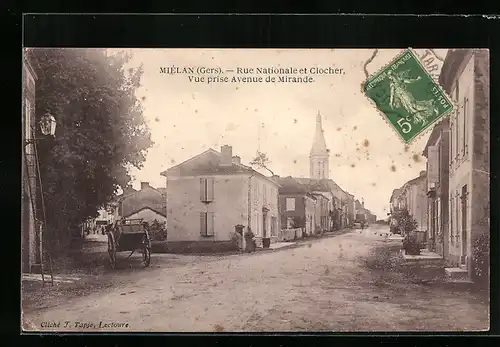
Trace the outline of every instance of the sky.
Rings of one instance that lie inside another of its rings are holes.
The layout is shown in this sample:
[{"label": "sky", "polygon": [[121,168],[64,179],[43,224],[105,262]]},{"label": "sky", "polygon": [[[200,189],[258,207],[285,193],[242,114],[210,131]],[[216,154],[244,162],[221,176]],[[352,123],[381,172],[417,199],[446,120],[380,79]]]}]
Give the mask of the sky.
[{"label": "sky", "polygon": [[[136,92],[142,103],[144,116],[150,128],[154,145],[148,153],[142,170],[132,169],[133,185],[138,190],[141,181],[148,181],[153,187],[164,187],[166,182],[161,172],[210,148],[220,151],[220,147],[226,144],[232,146],[234,155],[240,156],[243,164],[248,164],[259,150],[266,153],[271,161],[270,168],[279,176],[309,177],[309,153],[313,140],[317,112],[322,115],[324,134],[330,153],[330,177],[346,191],[365,201],[365,206],[380,218],[386,218],[391,193],[425,169],[425,159],[421,155],[430,133],[430,129],[407,148],[361,91],[361,84],[366,78],[362,67],[374,51],[370,49],[279,50],[273,49],[133,49],[132,67],[143,64],[142,86]],[[308,75],[314,78],[314,83],[221,83],[191,82],[186,74],[160,74],[160,67],[220,68],[224,77],[243,76],[227,69],[268,67],[289,68],[335,67],[343,69],[343,74],[325,75]],[[403,50],[383,49],[366,68],[370,75],[386,65]],[[435,53],[444,59],[447,49],[437,49]]]}]

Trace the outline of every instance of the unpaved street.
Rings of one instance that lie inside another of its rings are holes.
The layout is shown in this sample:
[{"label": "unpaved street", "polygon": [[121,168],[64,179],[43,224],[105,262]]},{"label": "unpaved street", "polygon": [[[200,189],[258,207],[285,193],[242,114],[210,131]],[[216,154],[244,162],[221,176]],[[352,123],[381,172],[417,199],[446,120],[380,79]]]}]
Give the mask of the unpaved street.
[{"label": "unpaved street", "polygon": [[[154,331],[163,332],[268,331],[408,331],[416,330],[440,331],[488,330],[488,308],[464,290],[452,290],[438,286],[397,283],[380,283],[380,278],[365,263],[375,247],[391,245],[377,231],[386,231],[385,227],[376,227],[363,232],[353,231],[345,234],[311,241],[298,248],[259,253],[218,257],[201,257],[177,266],[157,268],[153,265],[167,260],[168,255],[152,255],[152,267],[126,275],[127,282],[115,288],[75,299],[54,308],[25,312],[24,328],[47,331]],[[56,328],[41,328],[42,322],[45,327],[51,323],[60,323]],[[76,321],[82,323],[79,328],[75,328]]]}]

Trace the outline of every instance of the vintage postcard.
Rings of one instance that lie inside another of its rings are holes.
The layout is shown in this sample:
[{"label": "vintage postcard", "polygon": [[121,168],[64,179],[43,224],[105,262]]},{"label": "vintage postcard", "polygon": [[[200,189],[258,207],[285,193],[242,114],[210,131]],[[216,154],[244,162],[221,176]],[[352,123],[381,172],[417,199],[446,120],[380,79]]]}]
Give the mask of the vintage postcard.
[{"label": "vintage postcard", "polygon": [[21,328],[25,332],[338,332],[487,331],[490,325],[489,302],[490,164],[489,51],[485,49],[433,49],[402,47],[398,49],[126,49],[24,48],[23,66],[22,272]]}]

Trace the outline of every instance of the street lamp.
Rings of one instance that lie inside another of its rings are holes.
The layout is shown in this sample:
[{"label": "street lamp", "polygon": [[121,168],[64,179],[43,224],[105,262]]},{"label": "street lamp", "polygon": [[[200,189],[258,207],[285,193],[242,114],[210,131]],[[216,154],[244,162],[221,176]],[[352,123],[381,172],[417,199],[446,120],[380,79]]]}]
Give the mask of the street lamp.
[{"label": "street lamp", "polygon": [[40,122],[40,126],[42,134],[45,135],[55,136],[56,125],[56,121],[54,117],[54,116],[47,112],[41,119]]},{"label": "street lamp", "polygon": [[[46,112],[44,116],[42,116],[40,121],[39,122],[40,129],[42,134],[45,136],[55,137],[55,132],[57,123],[56,122],[55,117],[48,112]],[[25,144],[26,145],[32,144],[37,140],[39,139],[36,138],[29,138],[31,139],[26,139]]]}]

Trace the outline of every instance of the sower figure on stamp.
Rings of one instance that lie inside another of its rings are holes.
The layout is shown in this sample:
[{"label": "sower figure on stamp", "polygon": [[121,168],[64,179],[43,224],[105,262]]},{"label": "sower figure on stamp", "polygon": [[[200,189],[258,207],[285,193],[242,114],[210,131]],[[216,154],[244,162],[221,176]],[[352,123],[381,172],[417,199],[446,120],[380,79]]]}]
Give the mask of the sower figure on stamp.
[{"label": "sower figure on stamp", "polygon": [[421,76],[414,78],[408,77],[410,70],[406,70],[399,73],[388,72],[387,75],[390,81],[390,99],[389,104],[392,109],[403,107],[407,112],[413,116],[413,123],[415,124],[422,123],[422,125],[427,124],[427,118],[438,112],[432,99],[419,101],[415,99],[407,89],[406,84],[411,84],[420,80]]}]

